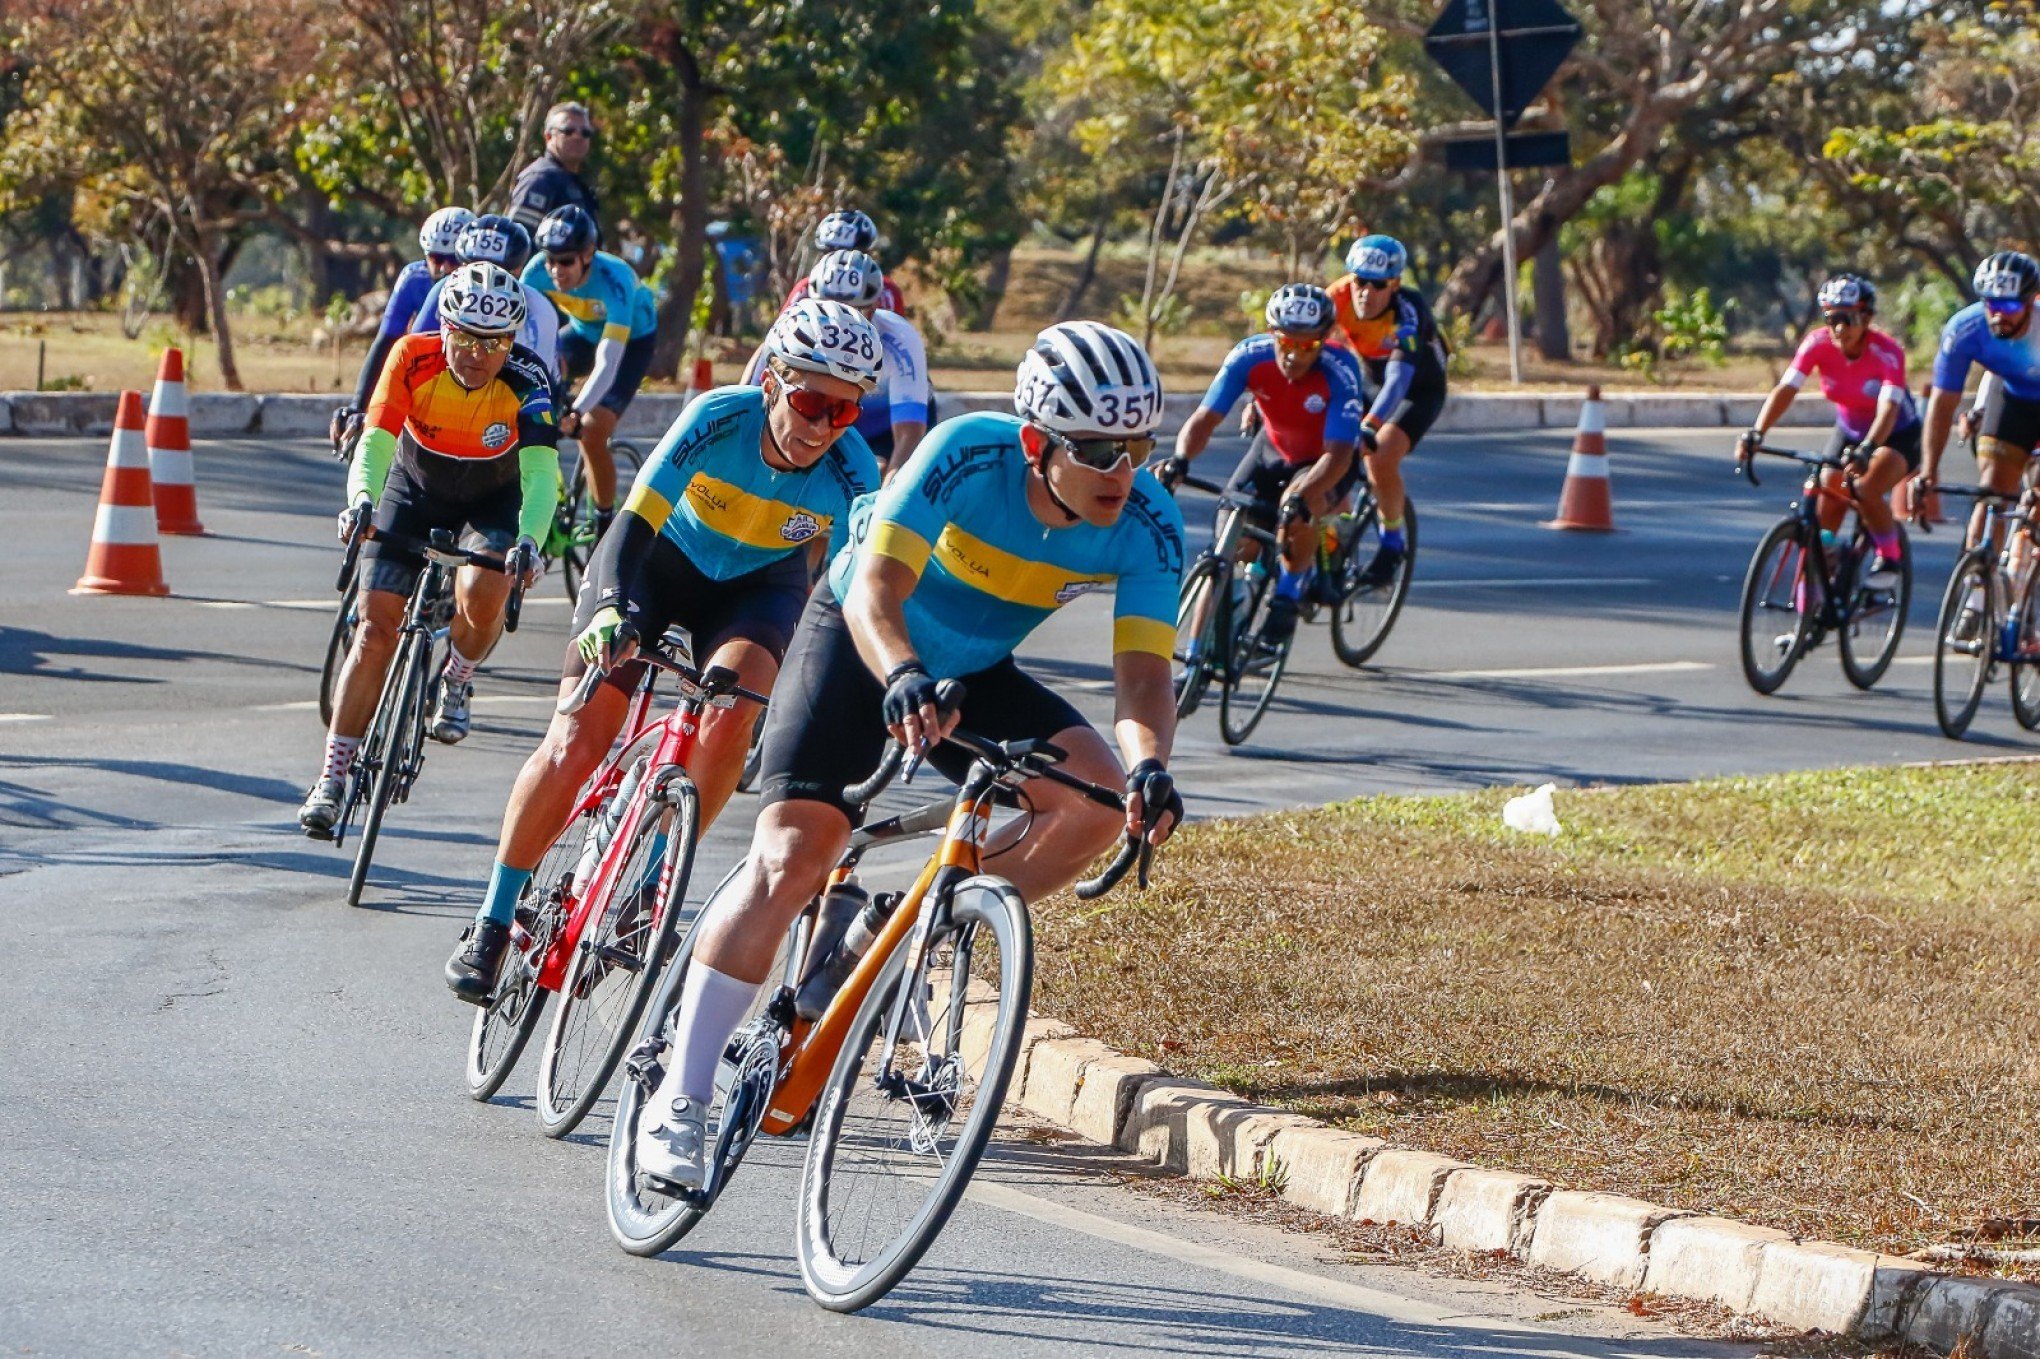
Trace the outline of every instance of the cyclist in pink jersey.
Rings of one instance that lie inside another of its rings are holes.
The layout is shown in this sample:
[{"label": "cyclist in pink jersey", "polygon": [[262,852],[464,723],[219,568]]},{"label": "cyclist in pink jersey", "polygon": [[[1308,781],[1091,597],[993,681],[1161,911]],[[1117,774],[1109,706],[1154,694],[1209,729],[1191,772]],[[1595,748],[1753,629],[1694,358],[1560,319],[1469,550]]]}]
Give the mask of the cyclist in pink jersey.
[{"label": "cyclist in pink jersey", "polygon": [[[1870,577],[1896,573],[1901,554],[1899,531],[1888,498],[1891,491],[1920,466],[1922,425],[1919,409],[1907,387],[1905,350],[1895,338],[1871,325],[1876,300],[1874,287],[1862,277],[1846,273],[1828,279],[1817,294],[1824,324],[1805,337],[1783,377],[1738,445],[1745,454],[1760,444],[1790,406],[1808,377],[1818,372],[1823,396],[1835,406],[1837,423],[1825,450],[1830,457],[1854,451],[1867,454],[1867,464],[1857,479],[1859,515],[1877,550]],[[1819,511],[1824,529],[1838,530],[1845,511],[1838,503],[1823,501]],[[1841,489],[1841,473],[1827,472],[1828,485]]]}]

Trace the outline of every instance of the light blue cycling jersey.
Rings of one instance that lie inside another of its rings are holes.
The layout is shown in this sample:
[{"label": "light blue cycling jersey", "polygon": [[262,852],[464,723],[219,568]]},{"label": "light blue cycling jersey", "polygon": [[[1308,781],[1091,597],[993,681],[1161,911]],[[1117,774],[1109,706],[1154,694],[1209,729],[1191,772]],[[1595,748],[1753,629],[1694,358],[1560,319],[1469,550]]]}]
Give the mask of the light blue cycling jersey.
[{"label": "light blue cycling jersey", "polygon": [[1057,609],[1094,589],[1116,590],[1114,651],[1172,655],[1185,534],[1176,503],[1145,469],[1136,473],[1130,498],[1114,526],[1047,527],[1029,507],[1025,490],[1030,471],[1020,443],[1021,420],[1009,415],[977,413],[939,423],[883,491],[859,500],[851,515],[850,546],[838,551],[829,568],[832,593],[847,604],[859,560],[873,552],[901,561],[921,574],[903,609],[910,641],[928,672],[942,679],[967,675],[1000,662]]},{"label": "light blue cycling jersey", "polygon": [[586,279],[573,290],[560,290],[553,282],[542,255],[534,255],[522,272],[521,281],[546,295],[557,306],[571,332],[592,344],[608,338],[624,342],[652,332],[656,325],[650,309],[641,309],[636,299],[641,287],[636,274],[624,260],[599,249],[594,255]]},{"label": "light blue cycling jersey", "polygon": [[677,545],[696,568],[713,580],[728,580],[759,569],[826,536],[833,549],[843,544],[852,502],[876,488],[881,478],[875,457],[855,430],[846,430],[817,464],[803,471],[779,471],[765,464],[759,448],[766,413],[761,389],[724,386],[690,401],[640,471],[624,505]]},{"label": "light blue cycling jersey", "polygon": [[657,297],[650,287],[640,282],[633,299],[630,326],[633,340],[655,332],[657,327],[656,311],[657,307]]},{"label": "light blue cycling jersey", "polygon": [[1987,373],[1997,374],[2008,394],[2026,401],[2040,400],[2040,321],[2029,317],[2024,334],[2004,340],[1990,334],[1986,306],[1979,301],[1957,312],[1944,326],[1934,366],[1933,387],[1958,393],[1963,390],[1972,364],[1983,366]]}]

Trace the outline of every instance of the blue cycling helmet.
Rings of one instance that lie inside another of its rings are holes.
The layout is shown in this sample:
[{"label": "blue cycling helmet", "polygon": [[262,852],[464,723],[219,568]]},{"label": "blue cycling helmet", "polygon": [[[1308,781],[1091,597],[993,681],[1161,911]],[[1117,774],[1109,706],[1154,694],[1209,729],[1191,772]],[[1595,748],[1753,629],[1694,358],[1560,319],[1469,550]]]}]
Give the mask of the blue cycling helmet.
[{"label": "blue cycling helmet", "polygon": [[574,204],[568,204],[553,211],[540,222],[535,234],[537,247],[548,254],[579,254],[595,247],[599,238],[599,228],[594,218],[586,209]]},{"label": "blue cycling helmet", "polygon": [[456,242],[455,253],[462,265],[483,262],[493,264],[514,274],[520,273],[532,252],[531,236],[522,225],[504,215],[484,214],[476,218],[463,229]]},{"label": "blue cycling helmet", "polygon": [[1397,239],[1384,234],[1371,234],[1361,238],[1347,252],[1345,263],[1348,270],[1361,281],[1372,282],[1398,281],[1407,268],[1408,260],[1407,250]]}]

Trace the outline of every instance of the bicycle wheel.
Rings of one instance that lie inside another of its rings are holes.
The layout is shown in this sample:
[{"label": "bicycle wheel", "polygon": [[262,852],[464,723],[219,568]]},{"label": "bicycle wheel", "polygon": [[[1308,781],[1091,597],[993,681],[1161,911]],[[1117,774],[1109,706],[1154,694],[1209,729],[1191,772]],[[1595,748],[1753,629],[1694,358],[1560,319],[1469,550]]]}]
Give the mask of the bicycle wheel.
[{"label": "bicycle wheel", "polygon": [[565,499],[557,514],[562,530],[562,548],[560,559],[563,583],[570,601],[577,601],[580,581],[590,546],[582,542],[583,526],[589,521],[589,513],[585,505],[586,487],[585,465],[577,449]]},{"label": "bicycle wheel", "polygon": [[1781,686],[1807,648],[1820,607],[1820,585],[1815,572],[1809,570],[1801,522],[1788,517],[1772,525],[1750,560],[1742,590],[1739,627],[1742,668],[1747,681],[1758,694],[1770,695]]},{"label": "bicycle wheel", "polygon": [[1180,590],[1173,658],[1178,667],[1175,683],[1178,719],[1186,718],[1198,708],[1213,678],[1214,668],[1223,664],[1218,643],[1220,617],[1219,599],[1231,574],[1226,563],[1213,556],[1204,556],[1194,563],[1185,576]]},{"label": "bicycle wheel", "polygon": [[[1900,561],[1896,585],[1875,590],[1851,581],[1848,612],[1838,637],[1842,669],[1850,684],[1868,691],[1888,671],[1902,639],[1912,594],[1912,560],[1909,541],[1900,527]],[[1858,527],[1851,559],[1862,573],[1873,558],[1874,546],[1866,531]]]},{"label": "bicycle wheel", "polygon": [[[803,1172],[796,1239],[803,1280],[815,1301],[836,1312],[857,1311],[884,1296],[916,1264],[952,1213],[990,1137],[1015,1064],[1031,988],[1031,932],[1024,903],[1010,884],[979,876],[954,889],[949,930],[930,941],[914,974],[906,976],[907,949],[896,950],[858,1011],[820,1100]],[[933,982],[947,968],[943,986]]]},{"label": "bicycle wheel", "polygon": [[470,1097],[485,1102],[497,1093],[523,1053],[545,1008],[547,992],[538,985],[538,968],[565,919],[573,874],[598,807],[572,820],[547,850],[520,898],[520,907],[531,914],[528,945],[509,949],[490,1004],[477,1011],[471,1032],[467,1058],[467,1078]]},{"label": "bicycle wheel", "polygon": [[396,659],[396,686],[385,690],[386,707],[379,708],[369,736],[377,748],[370,752],[367,742],[363,749],[373,771],[365,815],[346,893],[346,904],[357,907],[373,856],[382,821],[400,785],[406,782],[405,766],[422,731],[427,649],[419,633],[408,633]]},{"label": "bicycle wheel", "polygon": [[[2025,730],[2040,730],[2040,659],[2013,662],[2011,669],[2011,696],[2014,715]],[[2015,655],[2040,658],[2040,569],[2029,574],[2013,617],[2017,625]]]},{"label": "bicycle wheel", "polygon": [[1937,721],[1945,736],[1960,740],[1976,713],[1992,669],[1997,629],[1996,621],[2004,611],[1997,597],[1995,563],[1986,549],[1974,549],[1960,559],[1944,593],[1937,620],[1934,665],[1934,696]]},{"label": "bicycle wheel", "polygon": [[1358,579],[1379,548],[1379,507],[1369,494],[1355,512],[1351,535],[1342,552],[1334,586],[1337,601],[1329,612],[1332,647],[1339,660],[1351,667],[1363,666],[1388,638],[1406,599],[1413,573],[1418,541],[1418,522],[1413,500],[1405,501],[1405,556],[1395,576],[1387,585],[1362,590]]},{"label": "bicycle wheel", "polygon": [[359,568],[349,580],[337,606],[322,670],[319,694],[319,710],[321,721],[330,728],[334,694],[340,671],[351,648],[358,624],[357,604],[360,573]]},{"label": "bicycle wheel", "polygon": [[738,792],[749,793],[755,791],[762,766],[762,746],[765,716],[761,713],[754,718],[752,731],[745,761],[736,787]]},{"label": "bicycle wheel", "polygon": [[1279,645],[1266,644],[1262,637],[1274,584],[1273,574],[1250,570],[1238,573],[1234,580],[1244,576],[1245,600],[1227,609],[1232,637],[1227,672],[1221,681],[1219,714],[1221,736],[1228,745],[1238,745],[1248,738],[1269,707],[1294,645],[1294,635]]},{"label": "bicycle wheel", "polygon": [[670,781],[665,803],[646,800],[634,825],[619,826],[611,854],[621,846],[620,870],[612,881],[610,899],[595,904],[564,978],[540,1062],[535,1103],[542,1133],[555,1139],[570,1133],[601,1098],[657,982],[661,964],[672,953],[695,853],[699,806],[695,786],[683,774]]}]

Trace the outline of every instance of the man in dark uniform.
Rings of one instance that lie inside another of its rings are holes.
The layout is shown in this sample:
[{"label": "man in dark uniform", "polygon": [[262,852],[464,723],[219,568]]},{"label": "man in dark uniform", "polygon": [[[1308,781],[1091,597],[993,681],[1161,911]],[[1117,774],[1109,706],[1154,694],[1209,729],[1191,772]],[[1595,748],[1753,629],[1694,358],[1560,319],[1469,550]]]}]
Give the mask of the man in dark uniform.
[{"label": "man in dark uniform", "polygon": [[556,103],[547,113],[544,137],[546,151],[521,169],[513,186],[509,216],[534,233],[540,220],[559,207],[573,203],[586,209],[601,224],[598,198],[580,174],[594,145],[595,129],[589,109],[579,102]]}]

